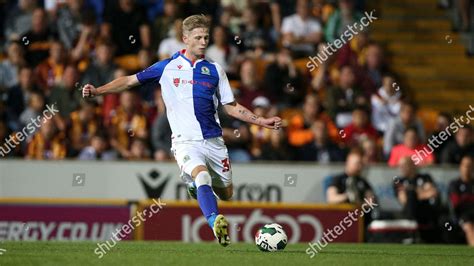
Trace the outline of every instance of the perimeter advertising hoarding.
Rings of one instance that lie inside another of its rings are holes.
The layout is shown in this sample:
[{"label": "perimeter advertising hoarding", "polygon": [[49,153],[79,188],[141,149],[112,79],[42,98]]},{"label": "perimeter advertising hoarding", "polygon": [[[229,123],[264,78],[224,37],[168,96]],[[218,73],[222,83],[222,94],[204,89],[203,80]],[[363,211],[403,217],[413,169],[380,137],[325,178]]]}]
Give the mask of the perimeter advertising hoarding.
[{"label": "perimeter advertising hoarding", "polygon": [[[130,215],[130,208],[125,201],[95,200],[39,200],[35,199],[15,200],[0,199],[0,240],[17,241],[46,241],[50,240],[73,241],[104,241],[109,239],[116,230],[129,221]],[[132,235],[127,235],[126,239],[132,239]]]},{"label": "perimeter advertising hoarding", "polygon": [[[326,230],[331,229],[342,221],[348,216],[348,212],[355,210],[355,206],[349,205],[297,204],[247,203],[221,203],[219,205],[219,211],[226,216],[230,224],[229,232],[232,242],[254,242],[255,233],[260,226],[267,223],[278,223],[282,225],[287,234],[289,243],[304,242],[314,242],[320,240]],[[141,240],[162,240],[192,242],[210,241],[214,240],[212,232],[196,202],[166,202],[167,204],[160,212],[146,220],[142,226],[138,228],[137,237]],[[335,239],[335,242],[362,242],[363,235],[363,218],[360,218]],[[142,212],[149,207],[150,202],[145,201],[140,203],[137,209]]]}]

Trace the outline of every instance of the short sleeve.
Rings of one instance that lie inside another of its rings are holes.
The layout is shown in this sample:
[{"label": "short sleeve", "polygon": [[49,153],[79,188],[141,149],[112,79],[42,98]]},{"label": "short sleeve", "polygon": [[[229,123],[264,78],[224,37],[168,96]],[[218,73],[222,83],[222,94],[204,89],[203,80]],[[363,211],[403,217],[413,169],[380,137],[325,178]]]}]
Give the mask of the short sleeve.
[{"label": "short sleeve", "polygon": [[159,81],[163,73],[164,69],[169,62],[171,60],[167,59],[156,63],[144,70],[136,74],[138,80],[142,85],[151,82],[155,82]]},{"label": "short sleeve", "polygon": [[218,71],[219,78],[218,87],[218,92],[220,97],[220,101],[222,105],[224,105],[235,101],[235,99],[231,88],[226,74],[222,67],[216,63],[216,67]]}]

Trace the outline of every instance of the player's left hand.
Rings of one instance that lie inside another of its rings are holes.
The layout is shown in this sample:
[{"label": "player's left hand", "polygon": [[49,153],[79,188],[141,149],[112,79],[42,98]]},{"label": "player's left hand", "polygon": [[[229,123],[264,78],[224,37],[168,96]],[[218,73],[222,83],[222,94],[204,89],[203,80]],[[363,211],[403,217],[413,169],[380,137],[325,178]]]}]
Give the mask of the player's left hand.
[{"label": "player's left hand", "polygon": [[262,119],[261,126],[265,127],[266,128],[278,130],[282,127],[282,119],[279,117],[272,117],[270,118],[266,118]]}]

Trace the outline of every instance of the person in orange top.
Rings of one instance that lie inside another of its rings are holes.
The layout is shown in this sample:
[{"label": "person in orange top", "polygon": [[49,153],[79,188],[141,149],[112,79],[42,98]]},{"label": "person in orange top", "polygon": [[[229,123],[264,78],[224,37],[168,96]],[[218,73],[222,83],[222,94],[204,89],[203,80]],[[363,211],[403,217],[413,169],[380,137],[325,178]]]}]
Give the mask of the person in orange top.
[{"label": "person in orange top", "polygon": [[43,61],[36,67],[35,71],[36,81],[38,86],[43,92],[47,97],[51,92],[52,87],[61,83],[66,65],[67,58],[67,54],[65,49],[62,43],[58,41],[54,41],[51,45],[49,51],[49,57]]},{"label": "person in orange top", "polygon": [[320,98],[315,94],[308,94],[305,99],[303,107],[303,113],[293,116],[290,120],[288,130],[288,135],[289,145],[299,147],[309,143],[313,140],[314,136],[310,128],[314,120],[321,120],[325,122],[327,127],[329,137],[332,141],[336,142],[340,142],[338,131],[335,125],[329,116],[324,112]]},{"label": "person in orange top", "polygon": [[390,157],[388,163],[389,167],[396,167],[401,158],[409,156],[414,161],[416,165],[421,166],[426,165],[430,165],[434,163],[434,156],[432,152],[428,153],[424,157],[419,158],[418,152],[424,150],[428,146],[424,144],[420,144],[416,128],[412,127],[408,127],[404,134],[404,139],[402,144],[397,145],[391,150]]},{"label": "person in orange top", "polygon": [[42,124],[38,133],[34,135],[32,139],[28,144],[27,150],[26,159],[36,159],[40,160],[49,159],[55,160],[64,159],[66,156],[66,146],[64,140],[64,135],[60,132],[58,132],[54,123],[53,120],[43,120],[43,124]]},{"label": "person in orange top", "polygon": [[72,156],[76,156],[82,149],[89,145],[91,138],[97,133],[100,128],[100,122],[97,115],[96,106],[95,102],[89,101],[82,101],[81,104],[81,108],[77,111],[72,112],[70,116],[68,128],[68,139],[70,140],[71,150]]},{"label": "person in orange top", "polygon": [[117,150],[123,158],[130,158],[132,155],[129,149],[131,142],[131,138],[147,138],[148,135],[147,130],[147,121],[144,115],[136,109],[136,94],[131,91],[125,91],[120,96],[120,105],[111,120],[110,134],[111,138],[111,146]]}]

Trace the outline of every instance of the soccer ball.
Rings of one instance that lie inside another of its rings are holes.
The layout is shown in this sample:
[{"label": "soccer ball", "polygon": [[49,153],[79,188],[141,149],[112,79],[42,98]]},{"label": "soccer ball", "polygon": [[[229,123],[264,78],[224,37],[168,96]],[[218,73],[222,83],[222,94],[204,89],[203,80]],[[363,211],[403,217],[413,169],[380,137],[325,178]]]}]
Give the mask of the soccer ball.
[{"label": "soccer ball", "polygon": [[287,243],[287,236],[281,225],[275,223],[267,224],[261,227],[256,233],[255,238],[255,242],[258,248],[262,251],[266,252],[270,252],[281,251],[286,247]]}]

